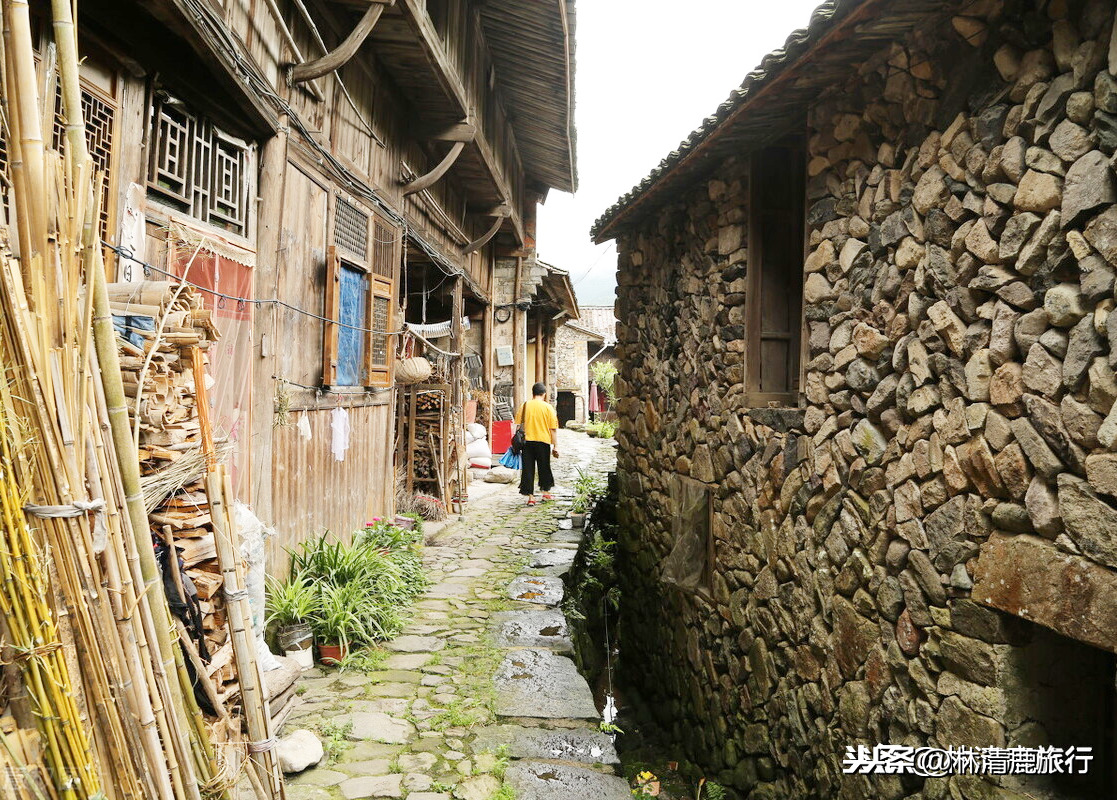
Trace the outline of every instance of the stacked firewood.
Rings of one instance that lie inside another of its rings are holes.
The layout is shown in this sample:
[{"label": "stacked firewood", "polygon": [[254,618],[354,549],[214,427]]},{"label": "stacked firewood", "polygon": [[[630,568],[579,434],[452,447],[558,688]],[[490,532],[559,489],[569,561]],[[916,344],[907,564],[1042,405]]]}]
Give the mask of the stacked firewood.
[{"label": "stacked firewood", "polygon": [[[169,282],[145,281],[108,285],[110,305],[119,337],[121,371],[133,429],[139,416],[138,447],[144,493],[153,535],[164,542],[172,541],[198,594],[208,652],[217,655],[228,640],[227,619],[220,588],[222,583],[204,478],[206,467],[202,417],[195,375],[204,375],[205,353],[219,336],[200,295],[191,287]],[[218,668],[214,677],[218,685],[235,674],[229,659],[224,654],[209,664]],[[195,360],[201,360],[202,370],[196,371]]]}]

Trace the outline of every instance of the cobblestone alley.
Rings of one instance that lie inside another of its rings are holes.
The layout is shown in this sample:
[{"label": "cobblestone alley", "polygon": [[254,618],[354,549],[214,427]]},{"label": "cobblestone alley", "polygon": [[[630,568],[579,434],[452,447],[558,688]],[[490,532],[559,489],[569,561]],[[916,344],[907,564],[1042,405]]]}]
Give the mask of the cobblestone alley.
[{"label": "cobblestone alley", "polygon": [[569,505],[568,487],[580,468],[604,474],[615,466],[614,443],[561,430],[555,502],[527,508],[514,485],[473,484],[489,493],[470,502],[466,515],[437,529],[429,525],[424,559],[433,582],[401,636],[387,644],[388,656],[371,673],[317,669],[303,674],[304,703],[288,720],[283,734],[302,727],[316,731],[328,747],[322,765],[292,778],[287,795],[293,800],[404,798],[411,800],[459,800],[580,798],[604,800],[629,797],[627,782],[613,774],[617,759],[609,738],[598,730],[600,717],[589,688],[568,656],[571,646],[560,604],[563,594],[562,579],[577,551],[582,531],[559,527]]}]

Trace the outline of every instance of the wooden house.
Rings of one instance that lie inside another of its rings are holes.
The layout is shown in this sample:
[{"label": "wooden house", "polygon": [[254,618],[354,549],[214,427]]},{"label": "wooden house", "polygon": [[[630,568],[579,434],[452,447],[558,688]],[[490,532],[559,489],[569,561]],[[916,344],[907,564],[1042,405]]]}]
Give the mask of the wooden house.
[{"label": "wooden house", "polygon": [[[232,459],[237,494],[280,533],[274,549],[327,529],[344,533],[394,509],[397,397],[392,364],[407,340],[406,323],[451,322],[443,382],[455,427],[470,392],[492,393],[494,326],[502,264],[526,272],[534,261],[534,208],[552,188],[572,192],[576,183],[573,124],[574,9],[566,0],[526,4],[505,0],[337,0],[89,0],[81,5],[79,43],[93,157],[106,175],[102,238],[123,250],[109,253],[115,280],[132,281],[172,272],[201,287],[223,337],[209,355],[214,423],[235,444]],[[52,31],[41,25],[37,35],[44,86],[54,85]],[[462,318],[476,320],[476,358],[467,364]],[[526,329],[526,315],[516,310],[510,323]],[[306,413],[309,438],[294,424]],[[478,362],[472,386],[463,374]]]}]

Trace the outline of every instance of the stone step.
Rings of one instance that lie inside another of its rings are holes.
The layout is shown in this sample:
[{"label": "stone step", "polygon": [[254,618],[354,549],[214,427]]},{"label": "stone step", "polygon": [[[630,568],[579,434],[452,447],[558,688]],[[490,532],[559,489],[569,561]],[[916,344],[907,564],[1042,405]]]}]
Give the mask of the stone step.
[{"label": "stone step", "polygon": [[519,649],[508,652],[494,678],[497,695],[496,712],[500,717],[598,720],[600,716],[588,684],[578,671],[572,660],[548,650],[538,649]]},{"label": "stone step", "polygon": [[533,800],[630,800],[631,796],[628,783],[622,778],[579,767],[532,761],[519,761],[513,763],[507,770],[505,778],[515,791],[515,797]]}]

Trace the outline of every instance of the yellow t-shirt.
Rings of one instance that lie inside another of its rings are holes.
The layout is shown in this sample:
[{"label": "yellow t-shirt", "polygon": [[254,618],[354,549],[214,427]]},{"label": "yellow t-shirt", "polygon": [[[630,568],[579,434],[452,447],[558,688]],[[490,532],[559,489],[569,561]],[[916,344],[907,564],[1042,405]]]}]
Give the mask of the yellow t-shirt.
[{"label": "yellow t-shirt", "polygon": [[533,441],[551,443],[551,430],[558,428],[557,414],[553,406],[543,400],[533,398],[522,405],[516,415],[515,422],[524,426],[526,440]]}]

